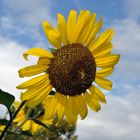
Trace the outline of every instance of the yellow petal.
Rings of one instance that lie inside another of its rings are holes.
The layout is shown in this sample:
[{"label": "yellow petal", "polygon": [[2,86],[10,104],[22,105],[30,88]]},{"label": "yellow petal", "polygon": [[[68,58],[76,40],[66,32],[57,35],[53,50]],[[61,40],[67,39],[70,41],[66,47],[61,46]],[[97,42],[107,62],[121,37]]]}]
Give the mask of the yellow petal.
[{"label": "yellow petal", "polygon": [[17,109],[19,107],[20,103],[19,101],[14,101],[14,105]]},{"label": "yellow petal", "polygon": [[23,124],[22,129],[24,131],[29,131],[31,128],[31,120],[28,120]]},{"label": "yellow petal", "polygon": [[92,96],[87,92],[84,93],[84,98],[90,108],[96,112],[98,112],[101,108],[100,104],[92,97],[94,96]]},{"label": "yellow petal", "polygon": [[105,31],[101,34],[99,36],[93,43],[91,43],[89,47],[90,51],[93,51],[99,48],[100,47],[106,46],[112,39],[114,34],[114,33],[113,29],[109,29]]},{"label": "yellow petal", "polygon": [[90,19],[90,12],[87,10],[80,12],[79,16],[78,17],[76,25],[74,31],[72,39],[73,44],[74,43],[79,43],[77,42],[78,38],[82,35],[81,34],[85,28],[85,27],[88,23]]},{"label": "yellow petal", "polygon": [[96,87],[95,86],[91,86],[89,89],[90,93],[92,94],[95,99],[103,103],[106,103],[105,95],[100,91],[102,90],[100,90]]},{"label": "yellow petal", "polygon": [[50,30],[48,36],[48,38],[49,42],[57,48],[60,49],[61,48],[61,44],[60,33],[58,31],[54,30]]},{"label": "yellow petal", "polygon": [[61,42],[60,35],[59,31],[58,31],[50,25],[47,21],[43,21],[42,23],[43,29],[45,33],[45,34],[47,37],[49,42],[57,48],[60,49],[61,47]]},{"label": "yellow petal", "polygon": [[44,21],[43,20],[42,25],[43,29],[47,37],[49,32],[49,31],[54,29],[53,28],[49,23],[50,22]]},{"label": "yellow petal", "polygon": [[53,119],[48,120],[44,120],[43,118],[43,114],[42,117],[40,120],[41,121],[45,124],[52,125],[53,123]]},{"label": "yellow petal", "polygon": [[68,17],[67,26],[67,31],[68,39],[69,43],[73,43],[72,40],[73,33],[76,25],[76,21],[77,13],[75,10],[71,10]]},{"label": "yellow petal", "polygon": [[[25,117],[25,111],[24,113],[25,106],[25,104],[23,107],[19,112],[16,117],[17,117],[17,118],[22,116]],[[16,107],[16,109],[17,109],[17,108]]]},{"label": "yellow petal", "polygon": [[26,118],[25,119],[25,114],[24,116],[20,116],[15,118],[13,122],[16,123],[17,123],[18,126],[24,122]]},{"label": "yellow petal", "polygon": [[58,98],[59,98],[58,94],[55,94],[54,98],[52,99],[50,103],[45,109],[44,119],[47,120],[49,120],[53,118],[54,116],[55,115],[56,115],[58,107],[57,104],[58,106]]},{"label": "yellow petal", "polygon": [[108,68],[104,68],[100,70],[96,71],[96,76],[100,76],[103,77],[108,76],[113,72],[114,68],[115,67],[110,67]]},{"label": "yellow petal", "polygon": [[107,56],[101,58],[97,58],[95,59],[97,67],[112,67],[119,61],[120,55],[118,54],[115,54]]},{"label": "yellow petal", "polygon": [[63,15],[59,14],[57,14],[58,22],[58,30],[60,33],[61,39],[61,43],[62,41],[63,45],[67,45],[68,44],[67,33],[67,24],[65,19]]},{"label": "yellow petal", "polygon": [[52,58],[53,56],[53,54],[46,50],[39,48],[32,48],[28,50],[23,54],[23,57],[27,60],[29,59],[27,58],[29,54],[30,55],[31,55],[39,57],[43,57]]},{"label": "yellow petal", "polygon": [[92,52],[92,53],[95,58],[102,57],[103,57],[110,54],[112,50],[113,46],[112,43],[109,42],[107,45],[103,46],[101,46]]},{"label": "yellow petal", "polygon": [[46,65],[50,64],[50,62],[51,60],[47,58],[42,57],[41,59],[40,57],[37,63],[37,65]]},{"label": "yellow petal", "polygon": [[40,85],[34,87],[27,90],[21,94],[21,100],[23,101],[28,100],[32,98],[35,98],[42,90],[47,88],[49,86],[50,82],[48,79],[47,81],[46,81]]},{"label": "yellow petal", "polygon": [[28,66],[23,68],[19,70],[19,75],[21,78],[26,77],[28,77],[36,75],[46,71],[47,70],[49,66],[43,65],[31,65],[33,66]]},{"label": "yellow petal", "polygon": [[51,101],[54,97],[53,95],[48,95],[42,102],[43,107],[45,108],[49,105]]},{"label": "yellow petal", "polygon": [[39,84],[43,83],[45,79],[46,81],[48,79],[48,75],[46,74],[44,75],[43,75],[33,78],[32,79],[25,82],[24,82],[15,88],[20,89],[26,89],[34,86],[34,87],[38,85]]},{"label": "yellow petal", "polygon": [[77,114],[75,107],[75,103],[73,99],[73,97],[69,96],[71,97],[67,98],[66,105],[66,118],[68,122],[68,123],[73,124],[75,124],[77,120],[78,116],[78,112]]},{"label": "yellow petal", "polygon": [[112,88],[112,82],[109,80],[103,77],[96,77],[95,80],[96,84],[97,84],[103,88],[108,89],[106,90],[111,90]]},{"label": "yellow petal", "polygon": [[88,111],[87,106],[85,101],[84,100],[82,95],[78,95],[80,96],[76,96],[75,99],[76,106],[74,107],[76,107],[78,112],[80,115],[81,119],[85,119],[86,115],[87,117]]},{"label": "yellow petal", "polygon": [[84,28],[81,33],[79,37],[77,42],[82,44],[86,44],[85,43],[88,38],[95,23],[96,19],[96,15],[94,12],[93,14],[90,19],[90,20]]},{"label": "yellow petal", "polygon": [[22,123],[26,118],[24,110],[24,108],[22,108],[19,112],[14,120],[15,123]]},{"label": "yellow petal", "polygon": [[64,96],[59,93],[57,93],[59,97],[58,104],[58,112],[57,113],[59,122],[61,119],[63,119],[65,111],[66,105],[66,96]]},{"label": "yellow petal", "polygon": [[39,125],[33,121],[32,122],[31,132],[34,134],[39,130],[40,126],[41,125]]},{"label": "yellow petal", "polygon": [[0,135],[2,133],[5,128],[5,125],[0,125]]},{"label": "yellow petal", "polygon": [[47,86],[41,90],[40,89],[40,93],[39,91],[37,95],[36,93],[36,97],[34,97],[26,101],[26,105],[32,108],[40,104],[48,95],[52,89],[52,85],[49,85]]},{"label": "yellow petal", "polygon": [[85,43],[88,48],[92,42],[93,42],[95,38],[97,33],[99,32],[102,26],[102,18],[101,18],[98,23],[97,23],[93,26],[89,35],[86,41],[85,42]]}]

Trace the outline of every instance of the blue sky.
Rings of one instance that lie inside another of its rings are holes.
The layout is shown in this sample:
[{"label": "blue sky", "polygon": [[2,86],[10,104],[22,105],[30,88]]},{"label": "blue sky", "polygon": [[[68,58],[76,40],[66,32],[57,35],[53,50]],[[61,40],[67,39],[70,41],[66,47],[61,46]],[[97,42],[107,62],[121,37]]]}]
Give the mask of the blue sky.
[{"label": "blue sky", "polygon": [[[10,3],[6,0],[7,1],[3,0],[0,2],[1,8],[1,10],[0,14],[2,18],[2,20],[9,20],[7,19],[3,19],[4,17],[8,17],[15,26],[15,30],[10,28],[9,32],[13,32],[7,34],[7,29],[4,28],[0,31],[2,35],[12,39],[15,39],[19,42],[28,45],[30,44],[31,46],[35,44],[38,39],[34,38],[32,33],[30,36],[25,33],[20,34],[16,31],[20,28],[20,29],[24,29],[27,27],[25,26],[37,27],[36,30],[39,30],[40,34],[42,33],[41,22],[43,20],[48,20],[52,21],[52,19],[55,20],[57,16],[56,17],[57,13],[61,13],[67,17],[69,10],[74,9],[78,11],[82,9],[88,9],[92,12],[96,12],[97,13],[97,17],[103,17],[104,19],[104,27],[108,26],[111,22],[112,20],[116,19],[120,19],[126,16],[124,11],[122,10],[123,8],[123,3],[125,3],[121,0],[115,1],[107,0],[109,1],[104,0],[94,1],[91,0],[87,1],[71,0],[73,1],[65,1],[60,0],[52,2],[48,1],[41,1],[38,6],[34,6],[31,2],[21,2],[23,3],[18,2],[19,7],[17,7],[14,4]],[[29,20],[30,16],[35,16],[35,13],[39,13],[40,18],[38,16],[38,18],[33,17],[30,19]],[[48,11],[49,13],[49,20],[45,14],[46,12],[48,16]],[[29,24],[32,20],[36,22],[36,23]],[[41,6],[46,9],[42,10]],[[33,15],[34,10],[36,11]],[[118,10],[118,6],[119,8],[121,10]],[[14,18],[16,20],[11,20]],[[42,11],[38,11],[41,9]],[[16,0],[13,1],[16,2]],[[25,43],[28,42],[27,44]]]},{"label": "blue sky", "polygon": [[22,57],[22,53],[28,48],[33,47],[42,47],[44,48],[51,47],[46,38],[42,30],[41,24],[42,20],[47,20],[55,26],[57,22],[56,18],[57,13],[61,13],[67,17],[69,10],[74,9],[78,11],[84,9],[88,9],[92,12],[96,12],[98,20],[102,16],[104,22],[103,26],[103,30],[108,28],[113,27],[115,31],[115,35],[113,40],[114,48],[113,53],[121,53],[121,58],[119,64],[116,65],[115,71],[111,77],[109,77],[113,82],[113,90],[109,92],[105,91],[108,103],[107,105],[102,105],[103,109],[99,113],[95,113],[90,110],[88,117],[83,121],[78,122],[77,134],[79,134],[79,139],[82,140],[88,139],[87,140],[97,139],[100,140],[121,140],[125,139],[130,140],[139,140],[140,138],[139,129],[140,131],[140,101],[139,103],[140,95],[140,75],[139,77],[140,66],[139,62],[140,58],[140,46],[139,48],[140,40],[140,0],[115,0],[117,1],[109,0],[66,0],[68,1],[56,0],[51,1],[49,0],[26,0],[22,1],[18,0],[1,0],[0,3],[0,66],[1,64],[0,73],[0,84],[1,88],[9,92],[14,94],[18,100],[19,96],[19,91],[15,87],[21,82],[25,80],[19,78],[17,73],[18,69],[24,66],[35,62],[35,58],[30,58],[30,62],[25,62]]}]

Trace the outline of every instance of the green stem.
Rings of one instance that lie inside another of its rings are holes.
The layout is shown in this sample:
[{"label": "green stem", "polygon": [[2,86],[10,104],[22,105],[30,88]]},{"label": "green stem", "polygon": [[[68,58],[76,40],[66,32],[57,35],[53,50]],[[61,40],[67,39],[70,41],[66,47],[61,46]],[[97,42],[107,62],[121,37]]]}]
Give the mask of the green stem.
[{"label": "green stem", "polygon": [[40,121],[36,119],[30,119],[32,120],[36,123],[44,127],[45,128],[51,130],[49,131],[54,131],[54,129],[52,129],[49,125],[45,124]]},{"label": "green stem", "polygon": [[12,114],[9,108],[8,109],[9,115],[10,117],[10,121],[12,118]]},{"label": "green stem", "polygon": [[10,120],[3,131],[0,137],[0,140],[3,140],[1,139],[5,136],[4,135],[12,123],[18,113],[24,105],[25,103],[25,101],[23,101],[17,109],[16,112],[15,112]]}]

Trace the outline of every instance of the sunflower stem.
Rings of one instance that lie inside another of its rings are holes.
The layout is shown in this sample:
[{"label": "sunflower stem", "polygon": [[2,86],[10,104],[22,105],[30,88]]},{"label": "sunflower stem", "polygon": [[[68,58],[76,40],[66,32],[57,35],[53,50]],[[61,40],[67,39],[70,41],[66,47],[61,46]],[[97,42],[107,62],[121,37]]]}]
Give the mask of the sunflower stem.
[{"label": "sunflower stem", "polygon": [[51,131],[54,131],[54,129],[52,129],[49,125],[45,124],[40,121],[36,119],[32,119],[34,122],[38,124]]},{"label": "sunflower stem", "polygon": [[2,133],[0,137],[0,140],[2,140],[2,139],[7,131],[8,129],[11,125],[16,116],[24,105],[25,103],[25,101],[23,101],[17,109],[15,113],[14,113],[12,117],[9,121]]}]

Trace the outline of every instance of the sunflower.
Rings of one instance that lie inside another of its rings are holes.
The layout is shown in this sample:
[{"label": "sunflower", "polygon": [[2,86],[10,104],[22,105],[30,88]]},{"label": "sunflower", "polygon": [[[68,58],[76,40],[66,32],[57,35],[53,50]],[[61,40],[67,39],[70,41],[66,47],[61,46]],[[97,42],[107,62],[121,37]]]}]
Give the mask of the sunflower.
[{"label": "sunflower", "polygon": [[[24,106],[19,112],[14,120],[14,122],[17,126],[21,126],[22,130],[25,131],[31,131],[32,133],[33,134],[37,132],[38,130],[42,128],[42,126],[36,123],[31,119],[29,119],[29,115],[33,115],[33,112],[35,112],[35,108],[34,110],[29,110],[31,109],[26,106]],[[45,124],[52,124],[52,121],[50,120],[46,121],[44,120],[42,115],[38,116],[37,119],[41,121]],[[14,102],[14,105],[17,109],[20,104],[20,102],[16,102],[18,101]]]},{"label": "sunflower", "polygon": [[39,58],[37,64],[23,68],[19,70],[19,77],[28,77],[38,75],[16,87],[19,89],[27,89],[21,95],[22,101],[26,101],[27,106],[33,107],[44,101],[51,91],[53,89],[55,89],[55,93],[54,97],[48,106],[44,116],[45,119],[51,119],[56,113],[60,121],[64,116],[69,123],[75,123],[79,114],[82,120],[87,116],[88,111],[87,106],[88,106],[97,113],[101,108],[100,102],[102,103],[106,103],[105,95],[102,92],[96,85],[100,87],[108,90],[112,90],[112,82],[104,77],[111,75],[114,69],[114,65],[119,61],[119,54],[111,54],[113,46],[111,42],[114,33],[113,29],[109,29],[103,32],[97,36],[97,34],[100,30],[102,26],[102,18],[97,22],[95,13],[91,14],[88,10],[82,10],[78,16],[76,10],[71,10],[68,17],[67,22],[62,14],[57,14],[58,22],[58,28],[53,28],[47,21],[43,21],[42,25],[49,42],[57,49],[51,53],[45,49],[39,48],[32,48],[26,51],[23,56],[27,61],[30,54]]}]

